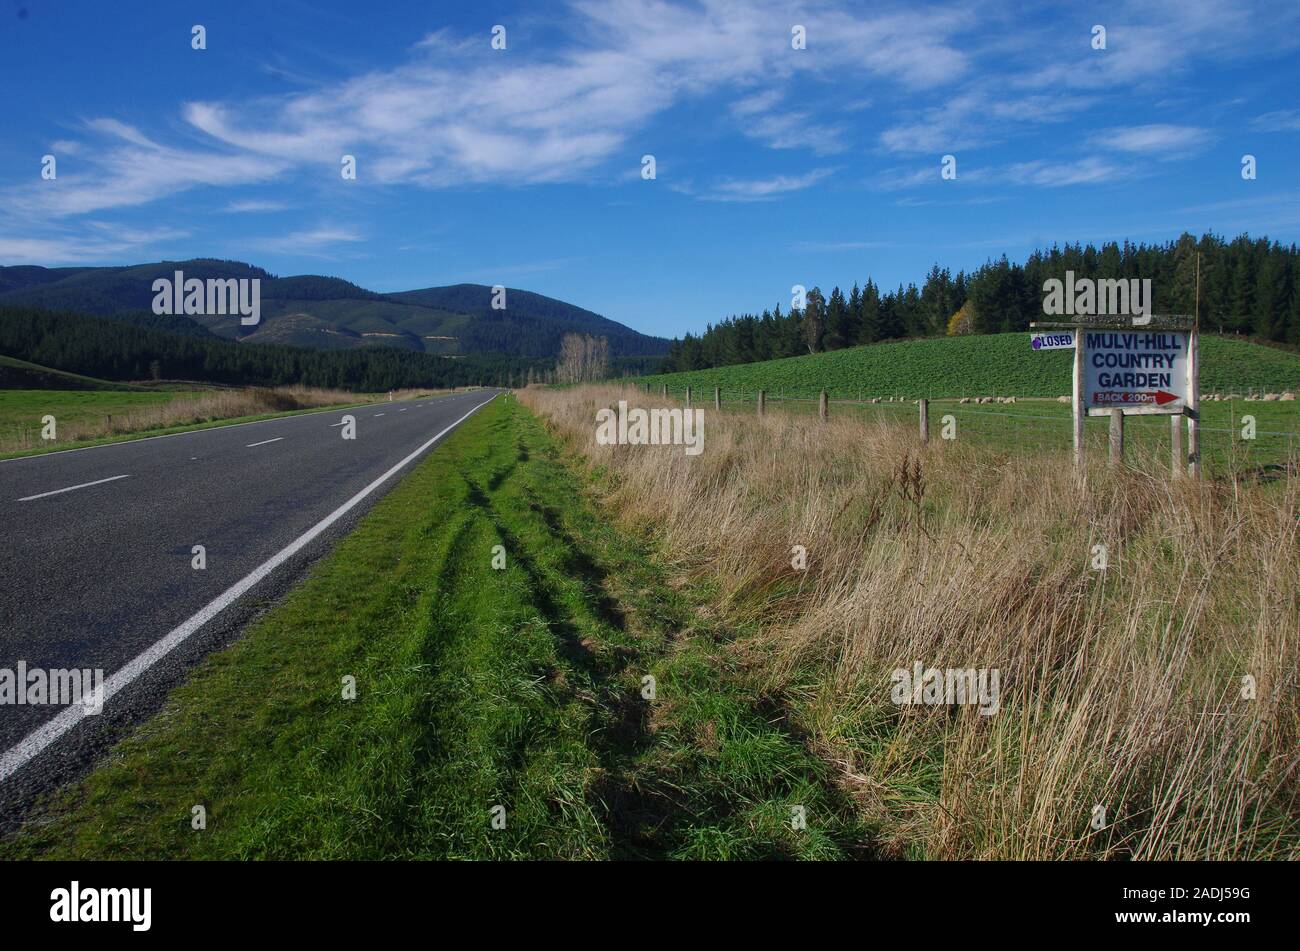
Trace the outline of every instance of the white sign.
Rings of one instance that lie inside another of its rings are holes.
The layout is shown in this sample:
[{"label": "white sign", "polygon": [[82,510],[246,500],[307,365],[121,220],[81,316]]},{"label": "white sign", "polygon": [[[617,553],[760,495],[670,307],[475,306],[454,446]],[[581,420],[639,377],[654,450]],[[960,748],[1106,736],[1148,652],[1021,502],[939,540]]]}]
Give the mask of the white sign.
[{"label": "white sign", "polygon": [[1036,351],[1043,350],[1072,349],[1075,345],[1075,331],[1059,331],[1051,333],[1043,333],[1039,332],[1031,333],[1031,348]]},{"label": "white sign", "polygon": [[1119,406],[1126,414],[1181,413],[1185,409],[1188,390],[1188,334],[1175,332],[1120,332],[1084,330],[1082,334],[1084,350],[1084,381],[1083,408],[1090,415],[1104,415]]}]

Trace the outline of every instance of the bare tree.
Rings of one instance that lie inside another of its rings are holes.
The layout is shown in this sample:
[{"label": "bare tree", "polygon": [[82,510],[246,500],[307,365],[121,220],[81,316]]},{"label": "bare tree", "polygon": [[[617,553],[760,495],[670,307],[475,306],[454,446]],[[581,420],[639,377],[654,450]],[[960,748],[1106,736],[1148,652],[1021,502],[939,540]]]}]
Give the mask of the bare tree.
[{"label": "bare tree", "polygon": [[560,383],[589,382],[607,378],[609,371],[609,348],[607,338],[569,333],[563,337],[555,372],[555,380]]}]

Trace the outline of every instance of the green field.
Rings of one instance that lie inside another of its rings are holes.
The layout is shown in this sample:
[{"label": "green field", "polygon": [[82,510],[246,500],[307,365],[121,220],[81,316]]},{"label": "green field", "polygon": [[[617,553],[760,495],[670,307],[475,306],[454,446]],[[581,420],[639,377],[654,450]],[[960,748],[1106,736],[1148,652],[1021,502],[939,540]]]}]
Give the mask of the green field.
[{"label": "green field", "polygon": [[[1007,334],[940,338],[872,345],[778,360],[638,378],[655,387],[667,382],[671,393],[682,392],[688,384],[707,397],[717,385],[727,396],[763,388],[773,395],[811,395],[824,388],[837,398],[900,396],[907,399],[973,396],[1058,396],[1070,393],[1072,351],[1033,352],[1026,333]],[[1201,388],[1203,393],[1300,391],[1300,355],[1229,338],[1204,336],[1201,348]]]},{"label": "green field", "polygon": [[37,438],[42,426],[42,416],[49,414],[55,417],[59,426],[71,427],[81,423],[102,421],[105,416],[123,416],[127,413],[169,403],[183,395],[175,391],[59,390],[6,390],[0,390],[0,445],[6,444],[27,432]]},{"label": "green field", "polygon": [[[670,585],[647,544],[619,532],[588,501],[590,486],[534,416],[507,397],[475,414],[400,482],[281,604],[259,619],[232,648],[208,657],[172,695],[163,711],[120,745],[87,780],[61,793],[26,830],[0,844],[0,858],[843,858],[870,852],[872,836],[821,762],[783,724],[779,709],[739,672],[726,632],[706,609],[711,592]],[[795,831],[790,817],[795,805],[805,808],[808,828]],[[195,805],[206,809],[207,829],[191,828]],[[356,699],[342,697],[343,677],[355,677]],[[491,567],[496,545],[505,548],[505,569]],[[504,806],[505,828],[491,827],[495,806]],[[646,676],[655,677],[655,699],[644,697]]]}]

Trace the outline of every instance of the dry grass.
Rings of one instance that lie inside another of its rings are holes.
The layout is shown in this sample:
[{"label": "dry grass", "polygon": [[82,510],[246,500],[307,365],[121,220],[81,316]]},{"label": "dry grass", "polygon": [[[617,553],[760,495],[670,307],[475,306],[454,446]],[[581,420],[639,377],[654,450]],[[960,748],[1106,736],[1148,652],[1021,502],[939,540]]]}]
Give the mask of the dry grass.
[{"label": "dry grass", "polygon": [[[1300,855],[1296,770],[1300,749],[1300,553],[1297,542],[1300,485],[1295,464],[1281,483],[1170,481],[1157,459],[1117,472],[1097,464],[1080,484],[1066,454],[1021,455],[937,440],[921,450],[910,427],[841,418],[822,424],[804,417],[706,412],[704,452],[691,459],[680,448],[595,445],[595,412],[622,398],[640,406],[668,405],[616,386],[521,391],[520,398],[613,477],[608,503],[630,525],[655,532],[682,579],[706,580],[718,591],[717,610],[743,635],[737,649],[761,658],[755,689],[782,696],[868,817],[880,821],[890,852],[935,858],[1042,858],[1233,859]],[[931,668],[997,668],[1001,679],[1001,710],[988,717],[969,706],[899,706],[890,699],[890,672],[918,661]],[[1094,545],[1107,546],[1109,569],[1091,568]],[[791,569],[791,547],[807,547],[807,569]],[[1255,678],[1256,699],[1242,699],[1246,676]],[[1097,805],[1105,808],[1105,827],[1091,827]]]},{"label": "dry grass", "polygon": [[[58,446],[113,436],[151,431],[258,415],[306,410],[331,406],[364,404],[388,400],[388,394],[356,393],[342,390],[296,386],[270,388],[258,387],[222,389],[190,393],[179,393],[169,401],[141,407],[125,413],[105,414],[59,423]],[[40,440],[40,426],[34,426],[0,439],[0,453],[50,447],[51,443]],[[405,389],[393,392],[394,400],[417,398],[442,392],[422,389]]]}]

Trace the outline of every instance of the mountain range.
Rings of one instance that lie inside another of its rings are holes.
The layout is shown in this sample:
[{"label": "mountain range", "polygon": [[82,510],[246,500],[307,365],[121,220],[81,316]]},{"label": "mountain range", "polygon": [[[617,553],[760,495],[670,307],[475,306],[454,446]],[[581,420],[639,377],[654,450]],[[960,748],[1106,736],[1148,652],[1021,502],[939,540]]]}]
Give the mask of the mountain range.
[{"label": "mountain range", "polygon": [[[278,277],[247,263],[206,258],[112,267],[80,267],[0,266],[0,306],[33,307],[117,318],[179,333],[211,335],[248,342],[320,349],[393,347],[446,356],[493,354],[532,358],[555,357],[566,332],[607,337],[612,358],[658,356],[667,352],[669,340],[646,335],[573,304],[520,289],[506,288],[504,309],[492,309],[493,289],[487,285],[461,284],[389,293],[376,293],[336,277],[313,275]],[[239,316],[153,316],[154,280],[171,277],[179,270],[188,279],[261,279],[261,320],[256,326],[242,326]]]}]

